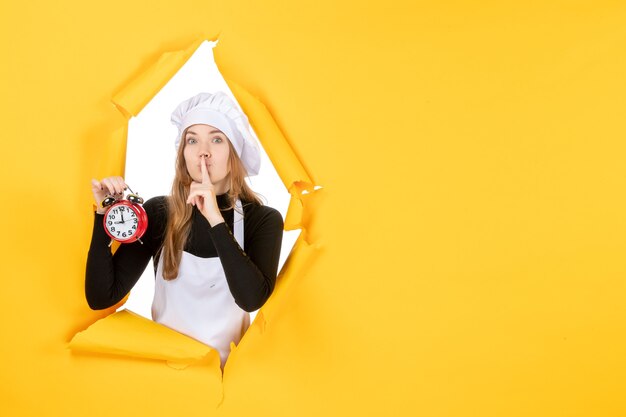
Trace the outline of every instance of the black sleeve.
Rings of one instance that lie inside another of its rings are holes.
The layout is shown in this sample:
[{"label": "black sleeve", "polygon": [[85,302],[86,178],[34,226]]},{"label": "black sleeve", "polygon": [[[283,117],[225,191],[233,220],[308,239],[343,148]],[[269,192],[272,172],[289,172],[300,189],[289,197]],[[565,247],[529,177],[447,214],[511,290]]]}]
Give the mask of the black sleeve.
[{"label": "black sleeve", "polygon": [[226,222],[221,223],[210,228],[212,238],[225,273],[230,290],[238,306],[244,310],[250,312],[257,310],[265,303],[273,291],[275,285],[283,233],[283,220],[280,212],[270,207],[264,206],[265,212],[258,225],[252,232],[250,238],[246,242],[246,252],[240,247]]},{"label": "black sleeve", "polygon": [[110,238],[105,231],[103,225],[104,216],[94,211],[94,221],[91,244],[88,252],[85,281],[85,292],[87,303],[91,309],[96,310],[107,308],[119,302],[131,289],[141,276],[153,254],[153,238],[154,230],[157,226],[153,212],[153,198],[143,205],[148,215],[148,228],[142,238],[143,244],[137,241],[132,243],[121,244],[113,256],[109,247]]}]

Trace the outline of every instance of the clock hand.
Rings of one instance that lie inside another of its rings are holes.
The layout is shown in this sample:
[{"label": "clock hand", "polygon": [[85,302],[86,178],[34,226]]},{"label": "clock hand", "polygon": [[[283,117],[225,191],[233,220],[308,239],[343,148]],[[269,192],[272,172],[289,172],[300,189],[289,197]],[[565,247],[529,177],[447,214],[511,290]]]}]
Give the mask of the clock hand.
[{"label": "clock hand", "polygon": [[125,219],[124,221],[123,215],[123,211],[121,214],[122,221],[116,222],[113,223],[116,224],[123,224],[127,221]]}]

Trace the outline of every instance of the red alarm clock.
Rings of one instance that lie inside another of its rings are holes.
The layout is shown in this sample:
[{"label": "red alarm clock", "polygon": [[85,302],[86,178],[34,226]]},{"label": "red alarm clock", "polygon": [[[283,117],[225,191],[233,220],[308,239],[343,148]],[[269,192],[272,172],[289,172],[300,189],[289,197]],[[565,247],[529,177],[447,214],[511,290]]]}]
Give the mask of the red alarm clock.
[{"label": "red alarm clock", "polygon": [[143,199],[136,194],[128,194],[126,199],[119,199],[109,196],[102,201],[102,207],[110,206],[105,213],[103,223],[106,233],[114,240],[124,243],[130,243],[138,241],[142,244],[141,238],[147,229],[148,219],[145,209],[142,207]]}]

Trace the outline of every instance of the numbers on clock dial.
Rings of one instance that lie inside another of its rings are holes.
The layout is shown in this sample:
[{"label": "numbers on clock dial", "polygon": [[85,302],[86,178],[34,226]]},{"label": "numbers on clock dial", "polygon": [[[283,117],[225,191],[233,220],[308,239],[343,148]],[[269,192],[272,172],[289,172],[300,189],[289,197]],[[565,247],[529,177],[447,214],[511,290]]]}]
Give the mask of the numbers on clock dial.
[{"label": "numbers on clock dial", "polygon": [[107,228],[112,235],[122,240],[130,239],[137,231],[138,218],[136,213],[132,208],[124,206],[114,207],[108,214],[106,221]]}]

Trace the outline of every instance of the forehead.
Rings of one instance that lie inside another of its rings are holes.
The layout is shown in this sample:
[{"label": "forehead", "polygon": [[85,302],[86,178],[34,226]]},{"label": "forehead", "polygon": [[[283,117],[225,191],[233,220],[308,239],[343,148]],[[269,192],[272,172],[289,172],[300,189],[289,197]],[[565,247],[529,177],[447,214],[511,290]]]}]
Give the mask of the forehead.
[{"label": "forehead", "polygon": [[187,130],[187,134],[210,134],[217,133],[224,134],[222,131],[217,128],[210,125],[202,124],[197,124],[190,126]]}]

